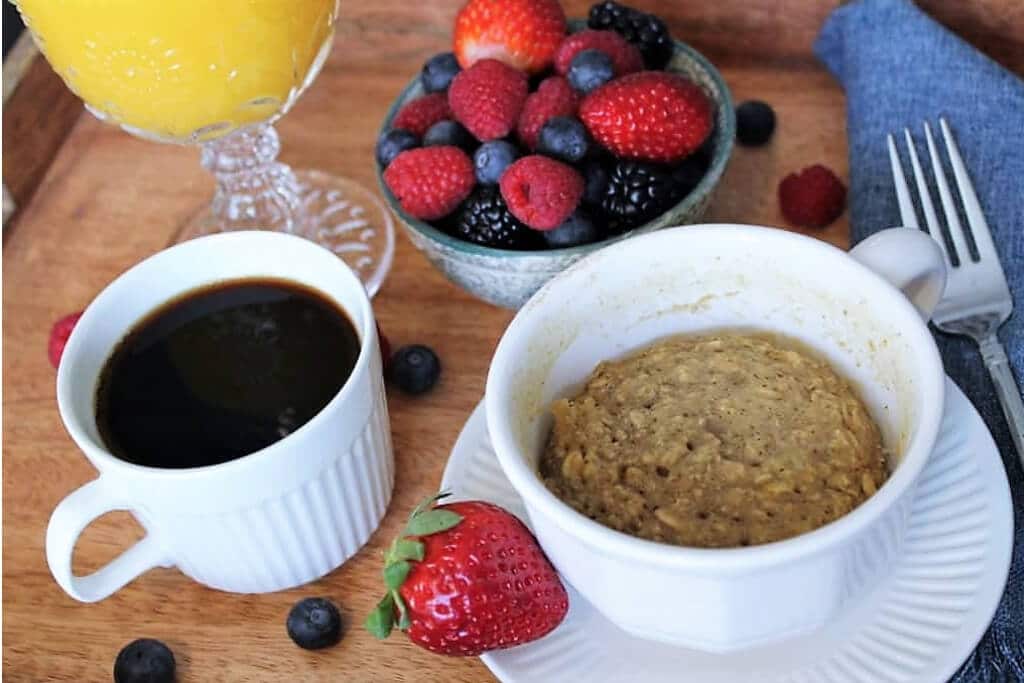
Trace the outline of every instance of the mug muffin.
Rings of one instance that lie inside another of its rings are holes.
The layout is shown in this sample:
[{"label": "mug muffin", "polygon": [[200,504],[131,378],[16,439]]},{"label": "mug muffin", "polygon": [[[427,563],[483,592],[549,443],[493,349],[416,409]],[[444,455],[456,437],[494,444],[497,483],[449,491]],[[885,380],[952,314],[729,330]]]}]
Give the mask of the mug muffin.
[{"label": "mug muffin", "polygon": [[876,491],[889,476],[879,429],[853,387],[826,363],[800,347],[773,336],[724,331],[716,334],[666,339],[622,360],[600,363],[578,395],[553,403],[554,425],[539,466],[546,487],[574,509],[611,528],[649,540],[691,547],[724,548],[762,544],[785,539],[819,528],[852,511]]}]

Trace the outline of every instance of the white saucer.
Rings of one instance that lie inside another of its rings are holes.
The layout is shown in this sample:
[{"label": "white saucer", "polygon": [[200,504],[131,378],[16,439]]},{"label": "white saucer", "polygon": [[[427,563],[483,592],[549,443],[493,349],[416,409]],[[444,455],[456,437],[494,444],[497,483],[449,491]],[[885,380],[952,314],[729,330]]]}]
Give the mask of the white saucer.
[{"label": "white saucer", "polygon": [[[642,640],[620,631],[570,588],[570,610],[564,622],[552,633],[535,643],[483,655],[482,660],[504,683],[561,681],[672,683],[937,683],[946,682],[973,650],[990,623],[1007,580],[1013,539],[1011,498],[998,450],[978,413],[952,381],[947,381],[947,406],[938,445],[924,471],[911,512],[904,553],[892,575],[840,619],[810,635],[736,654],[718,655]],[[482,402],[471,415],[454,447],[443,477],[442,488],[453,492],[454,498],[487,500],[504,507],[528,522],[524,507],[499,466],[488,437]]]}]

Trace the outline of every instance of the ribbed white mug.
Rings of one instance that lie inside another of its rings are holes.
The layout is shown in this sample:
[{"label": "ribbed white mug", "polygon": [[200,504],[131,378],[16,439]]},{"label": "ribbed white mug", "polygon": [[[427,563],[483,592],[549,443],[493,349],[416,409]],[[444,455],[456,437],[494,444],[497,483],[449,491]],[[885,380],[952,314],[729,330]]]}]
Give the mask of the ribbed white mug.
[{"label": "ribbed white mug", "polygon": [[[366,542],[384,515],[393,488],[394,467],[376,327],[369,300],[359,280],[334,254],[302,238],[271,232],[234,232],[195,239],[158,253],[119,276],[88,306],[67,343],[58,373],[57,396],[61,417],[72,438],[99,472],[99,477],[71,493],[54,510],[46,535],[47,562],[58,584],[72,597],[85,602],[100,601],[154,566],[175,567],[200,583],[229,592],[256,593],[285,589],[313,581],[338,567]],[[131,464],[112,455],[102,441],[95,422],[95,394],[100,373],[113,348],[138,321],[163,303],[193,289],[221,281],[256,277],[283,278],[311,287],[346,310],[361,339],[359,357],[350,378],[328,404],[304,426],[269,447],[223,464],[187,469],[159,469]],[[79,535],[91,521],[112,510],[129,510],[146,530],[146,537],[92,575],[74,576],[71,555]]]}]

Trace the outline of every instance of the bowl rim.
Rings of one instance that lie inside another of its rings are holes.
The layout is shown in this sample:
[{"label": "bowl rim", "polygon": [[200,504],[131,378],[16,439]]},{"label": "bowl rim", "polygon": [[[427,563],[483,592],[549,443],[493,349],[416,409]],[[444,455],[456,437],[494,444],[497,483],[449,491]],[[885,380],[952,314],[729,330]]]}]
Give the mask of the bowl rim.
[{"label": "bowl rim", "polygon": [[[472,243],[449,235],[426,222],[411,216],[404,211],[384,181],[382,164],[374,158],[378,185],[391,211],[396,214],[404,226],[449,249],[475,256],[520,259],[542,259],[582,255],[632,237],[663,229],[652,225],[660,216],[634,229],[598,242],[563,248],[536,250],[522,250],[500,249]],[[679,202],[671,208],[687,210],[705,198],[718,184],[732,155],[735,143],[735,111],[732,96],[723,76],[711,61],[690,45],[673,38],[674,54],[680,53],[698,64],[710,77],[722,99],[716,101],[716,124],[713,134],[716,140],[715,151],[710,165],[698,184]],[[418,73],[402,90],[389,107],[378,134],[378,138],[389,129],[400,105],[421,82]],[[585,19],[568,20],[569,32],[587,28]]]},{"label": "bowl rim", "polygon": [[779,541],[745,547],[707,548],[680,546],[648,540],[617,531],[583,515],[553,494],[528,464],[513,439],[511,419],[497,416],[504,410],[503,386],[494,369],[499,359],[506,354],[510,335],[519,334],[528,317],[535,315],[550,289],[588,269],[595,260],[608,256],[592,254],[552,278],[517,313],[503,333],[493,354],[485,388],[486,417],[493,448],[503,471],[533,517],[538,514],[595,553],[645,566],[741,575],[811,558],[850,542],[880,520],[913,487],[931,453],[939,433],[944,407],[945,372],[935,342],[915,307],[884,278],[837,247],[812,237],[767,226],[722,223],[675,226],[631,240],[631,246],[647,241],[687,239],[708,240],[729,231],[734,239],[774,240],[782,249],[807,249],[821,259],[839,263],[839,256],[846,260],[842,265],[865,279],[865,288],[885,296],[885,305],[896,309],[896,314],[908,322],[904,329],[912,346],[922,354],[921,395],[936,397],[924,404],[901,461],[878,491],[844,516],[811,531]]}]

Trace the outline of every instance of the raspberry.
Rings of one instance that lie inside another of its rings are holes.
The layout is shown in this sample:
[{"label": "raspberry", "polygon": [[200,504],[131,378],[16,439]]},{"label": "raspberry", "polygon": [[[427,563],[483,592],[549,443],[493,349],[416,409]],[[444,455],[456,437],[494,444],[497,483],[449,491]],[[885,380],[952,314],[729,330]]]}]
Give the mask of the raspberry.
[{"label": "raspberry", "polygon": [[667,72],[643,71],[616,79],[588,94],[580,105],[580,117],[595,140],[623,159],[674,164],[697,150],[710,134],[713,126],[712,103],[699,87],[681,75]]},{"label": "raspberry", "polygon": [[406,213],[424,220],[433,220],[441,218],[452,212],[470,193],[475,183],[473,164],[465,152],[454,146],[434,146],[409,150],[398,155],[386,169],[383,176],[385,183]]},{"label": "raspberry", "polygon": [[516,127],[518,138],[531,149],[535,149],[541,128],[551,118],[557,116],[575,116],[578,104],[578,97],[566,79],[559,76],[553,76],[542,81],[537,90],[528,96],[522,110]]},{"label": "raspberry", "polygon": [[421,138],[429,128],[439,121],[451,118],[451,113],[445,93],[434,93],[414,100],[404,105],[392,121],[392,128],[404,129],[413,133]]},{"label": "raspberry", "polygon": [[59,366],[60,360],[67,342],[74,328],[83,312],[77,312],[64,316],[55,322],[51,329],[48,345],[48,358],[55,369]]},{"label": "raspberry", "polygon": [[823,228],[835,220],[844,212],[846,188],[840,179],[827,167],[817,164],[785,177],[779,185],[778,190],[779,203],[783,216],[792,224],[803,227]]},{"label": "raspberry", "polygon": [[557,227],[570,216],[579,204],[584,190],[584,181],[581,175],[570,166],[540,155],[531,155],[517,160],[506,170],[500,181],[500,189],[511,213],[526,225],[538,230],[550,230]]},{"label": "raspberry", "polygon": [[643,70],[643,58],[639,50],[614,31],[588,29],[568,36],[564,39],[555,55],[554,66],[557,73],[564,76],[568,73],[573,58],[580,52],[587,49],[596,49],[608,55],[611,58],[616,78]]},{"label": "raspberry", "polygon": [[482,142],[507,136],[516,123],[528,94],[527,78],[525,73],[496,60],[485,59],[477,62],[468,69],[459,73],[453,80],[448,93],[449,105],[456,119]]}]

